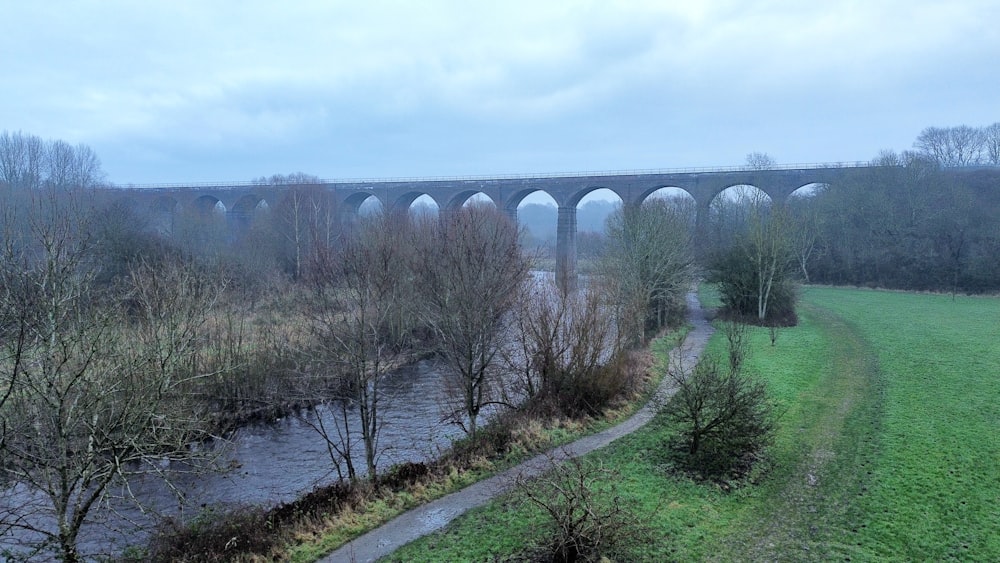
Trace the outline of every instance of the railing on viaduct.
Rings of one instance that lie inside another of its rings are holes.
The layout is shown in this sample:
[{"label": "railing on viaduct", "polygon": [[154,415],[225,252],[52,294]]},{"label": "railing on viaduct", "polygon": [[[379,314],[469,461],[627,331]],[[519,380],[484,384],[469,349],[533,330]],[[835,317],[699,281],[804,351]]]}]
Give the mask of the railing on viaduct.
[{"label": "railing on viaduct", "polygon": [[[774,201],[783,201],[795,190],[811,184],[835,184],[869,167],[865,162],[778,165],[764,170],[749,170],[744,167],[677,168],[670,169],[470,176],[321,180],[315,183],[327,189],[346,214],[356,214],[361,204],[374,196],[385,209],[392,211],[406,210],[420,196],[427,195],[445,212],[458,209],[477,193],[485,194],[504,212],[516,219],[518,205],[530,194],[541,191],[552,197],[558,206],[556,268],[560,283],[572,283],[576,266],[576,220],[577,206],[581,199],[594,190],[607,189],[619,196],[625,205],[638,205],[657,190],[664,188],[679,188],[692,195],[698,210],[698,225],[704,224],[712,200],[723,191],[736,185],[752,185],[762,190]],[[192,208],[225,212],[233,224],[247,224],[259,209],[276,206],[294,184],[272,185],[259,182],[199,182],[201,183],[131,185],[125,186],[131,199],[165,218],[164,225],[179,210]]]}]

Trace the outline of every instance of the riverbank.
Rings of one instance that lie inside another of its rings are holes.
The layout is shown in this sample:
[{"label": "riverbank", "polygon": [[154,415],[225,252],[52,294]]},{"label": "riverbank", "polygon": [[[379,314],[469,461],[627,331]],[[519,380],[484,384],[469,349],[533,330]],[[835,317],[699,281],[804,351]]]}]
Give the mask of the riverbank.
[{"label": "riverbank", "polygon": [[[654,392],[636,413],[614,426],[537,455],[526,461],[461,490],[407,512],[345,545],[321,559],[321,563],[334,563],[340,561],[371,562],[386,556],[410,542],[445,527],[454,519],[510,490],[518,480],[530,479],[550,470],[552,463],[582,456],[607,446],[613,442],[642,428],[653,419],[659,407],[673,392],[671,380],[664,378],[657,385]],[[705,313],[694,296],[689,294],[688,302],[690,330],[681,344],[669,351],[669,361],[674,365],[692,367],[697,363],[713,331],[706,318]],[[670,339],[661,339],[658,343],[661,349]]]},{"label": "riverbank", "polygon": [[[319,488],[297,500],[267,510],[248,508],[222,514],[207,514],[192,526],[178,526],[165,531],[143,556],[155,560],[184,560],[187,553],[212,554],[231,560],[262,558],[301,561],[310,561],[413,507],[427,503],[505,470],[538,453],[569,442],[580,436],[602,431],[633,414],[644,404],[660,380],[649,366],[649,351],[631,355],[626,366],[635,380],[630,396],[619,399],[599,417],[580,419],[506,416],[496,420],[478,434],[475,440],[459,439],[435,462],[408,463],[392,470],[380,480],[377,487],[361,484],[346,488],[340,484]],[[653,346],[668,346],[674,339],[664,336]]]}]

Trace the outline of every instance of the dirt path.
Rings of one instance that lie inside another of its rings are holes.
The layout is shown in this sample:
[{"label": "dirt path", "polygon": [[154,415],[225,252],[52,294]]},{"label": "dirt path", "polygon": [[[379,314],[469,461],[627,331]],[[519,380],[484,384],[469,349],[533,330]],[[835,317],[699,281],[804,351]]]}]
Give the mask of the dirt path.
[{"label": "dirt path", "polygon": [[[561,460],[581,456],[607,445],[621,437],[631,433],[648,423],[656,413],[654,406],[673,392],[668,380],[664,378],[653,400],[627,420],[616,426],[540,455],[502,473],[409,511],[346,544],[319,561],[324,563],[371,562],[388,555],[409,542],[440,529],[462,514],[510,490],[517,476],[532,477],[540,474],[549,466],[552,459]],[[695,365],[713,331],[694,293],[687,296],[691,329],[682,345],[671,352],[671,363],[689,368]]]},{"label": "dirt path", "polygon": [[776,494],[769,510],[756,523],[728,539],[729,553],[742,553],[747,560],[762,561],[796,560],[801,561],[843,560],[851,548],[831,543],[830,538],[839,537],[838,529],[850,525],[855,502],[864,489],[867,478],[865,471],[874,442],[874,428],[869,424],[866,431],[848,430],[848,425],[857,420],[873,421],[878,419],[879,402],[873,386],[878,368],[873,351],[858,333],[841,318],[824,309],[808,306],[807,310],[827,333],[832,344],[832,371],[813,397],[821,402],[815,422],[807,428],[802,428],[803,440],[808,448],[798,468]]}]

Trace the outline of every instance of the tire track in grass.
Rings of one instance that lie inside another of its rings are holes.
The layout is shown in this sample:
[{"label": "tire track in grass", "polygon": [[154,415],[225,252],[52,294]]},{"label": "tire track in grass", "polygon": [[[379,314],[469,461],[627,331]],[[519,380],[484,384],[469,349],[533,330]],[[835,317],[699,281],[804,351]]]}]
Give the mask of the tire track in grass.
[{"label": "tire track in grass", "polygon": [[881,427],[883,393],[875,352],[854,327],[834,312],[804,303],[803,308],[821,330],[829,343],[831,354],[830,366],[815,389],[816,408],[801,436],[803,458],[784,483],[776,486],[759,518],[749,523],[727,541],[730,553],[742,559],[758,561],[849,560],[868,551],[856,541],[857,527],[863,525],[863,516],[858,508],[858,499],[867,491]]}]

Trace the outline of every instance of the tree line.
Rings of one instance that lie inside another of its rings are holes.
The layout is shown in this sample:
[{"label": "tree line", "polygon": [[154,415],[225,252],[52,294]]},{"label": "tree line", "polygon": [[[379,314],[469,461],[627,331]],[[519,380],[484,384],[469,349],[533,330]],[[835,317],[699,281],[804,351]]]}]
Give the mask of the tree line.
[{"label": "tree line", "polygon": [[812,282],[903,289],[979,293],[997,291],[1000,287],[1000,266],[994,258],[1000,250],[1000,228],[996,219],[1000,214],[1000,195],[997,170],[944,168],[938,162],[921,153],[897,153],[886,151],[876,157],[864,175],[842,184],[821,189],[813,197],[792,199],[789,209],[804,223],[812,225],[815,236],[800,251],[802,277]]},{"label": "tree line", "polygon": [[928,127],[921,131],[913,146],[919,154],[944,167],[954,167],[984,165],[1000,166],[1000,121],[991,125],[982,127],[973,127],[966,125],[943,127]]},{"label": "tree line", "polygon": [[[914,143],[915,151],[882,151],[861,171],[834,185],[821,185],[807,195],[794,194],[787,202],[772,203],[762,192],[751,189],[733,197],[719,196],[713,201],[708,223],[700,234],[701,258],[710,271],[726,271],[726,284],[738,284],[729,288],[733,301],[727,305],[750,314],[751,303],[737,304],[738,300],[760,301],[771,287],[779,296],[798,282],[929,291],[982,293],[1000,290],[1000,266],[994,258],[1000,250],[1000,190],[1000,171],[993,156],[1000,124],[978,129],[965,126],[925,129]],[[733,267],[753,260],[760,268],[767,265],[774,276],[738,275]],[[748,160],[748,170],[771,165],[766,154]],[[761,238],[767,229],[774,230],[773,236]],[[766,240],[772,246],[764,253]]]},{"label": "tree line", "polygon": [[0,134],[0,184],[11,190],[24,190],[37,189],[44,186],[54,188],[92,188],[104,184],[105,176],[96,153],[88,146],[83,144],[73,146],[63,140],[54,140],[48,141],[36,136],[19,132],[12,133],[5,130]]}]

